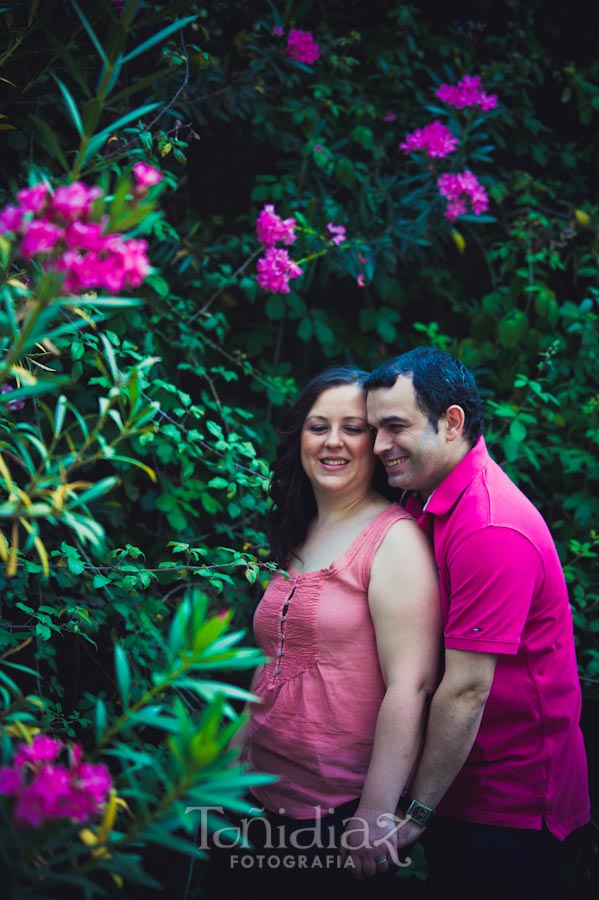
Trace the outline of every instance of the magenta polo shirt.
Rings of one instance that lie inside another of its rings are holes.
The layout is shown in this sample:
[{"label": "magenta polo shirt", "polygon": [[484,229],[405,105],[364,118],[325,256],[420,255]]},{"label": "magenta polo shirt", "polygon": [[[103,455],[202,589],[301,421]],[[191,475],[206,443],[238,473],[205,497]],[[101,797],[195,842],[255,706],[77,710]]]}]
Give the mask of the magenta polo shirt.
[{"label": "magenta polo shirt", "polygon": [[477,737],[468,759],[439,806],[439,812],[457,819],[493,825],[540,829],[543,821],[559,840],[590,820],[590,806],[586,755],[580,728],[581,694],[576,662],[571,611],[563,572],[551,534],[541,514],[490,457],[483,437],[431,495],[419,524],[427,527],[433,517],[434,550],[439,572],[443,608],[445,645],[447,649],[499,654],[494,678]]}]

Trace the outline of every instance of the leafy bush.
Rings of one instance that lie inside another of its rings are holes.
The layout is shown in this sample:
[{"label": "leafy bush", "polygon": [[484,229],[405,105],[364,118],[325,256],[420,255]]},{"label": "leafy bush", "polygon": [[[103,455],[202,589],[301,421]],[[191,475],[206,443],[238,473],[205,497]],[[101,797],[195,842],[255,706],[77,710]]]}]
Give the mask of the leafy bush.
[{"label": "leafy bush", "polygon": [[[6,94],[0,114],[6,180],[3,206],[35,202],[35,185],[46,184],[45,206],[1,218],[0,414],[0,555],[3,561],[0,654],[3,762],[8,768],[37,733],[82,746],[83,760],[110,770],[112,793],[88,823],[58,818],[30,831],[13,825],[14,792],[1,799],[7,840],[0,850],[14,897],[64,896],[69,885],[88,896],[156,887],[148,847],[199,857],[189,805],[241,808],[251,779],[227,749],[258,654],[245,632],[270,568],[263,529],[267,505],[268,465],[282,408],[306,378],[333,361],[369,367],[421,341],[456,352],[476,373],[487,402],[490,450],[542,510],[556,538],[570,588],[586,701],[595,699],[599,667],[597,635],[597,317],[598,313],[596,160],[597,64],[593,51],[564,54],[557,29],[536,0],[497,22],[492,3],[477,3],[476,19],[444,21],[409,5],[345,4],[290,4],[110,2],[87,4],[23,0],[0,12],[8,40],[1,56]],[[137,246],[138,276],[118,278],[119,266],[104,265],[96,284],[80,260],[64,259],[67,224],[47,206],[73,183],[96,189],[78,220]]]}]

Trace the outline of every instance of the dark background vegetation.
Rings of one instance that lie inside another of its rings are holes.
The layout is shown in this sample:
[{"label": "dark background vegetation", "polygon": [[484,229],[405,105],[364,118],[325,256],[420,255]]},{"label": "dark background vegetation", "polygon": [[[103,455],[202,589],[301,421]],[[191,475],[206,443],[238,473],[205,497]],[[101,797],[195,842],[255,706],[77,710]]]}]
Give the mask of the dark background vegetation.
[{"label": "dark background vegetation", "polygon": [[[98,699],[113,718],[123,710],[122,685],[113,668],[114,645],[124,648],[134,697],[146,698],[175,615],[184,603],[203,605],[207,617],[226,609],[251,648],[251,614],[268,576],[264,530],[269,462],[283,411],[305,380],[329,364],[345,362],[371,368],[391,355],[421,343],[449,349],[474,370],[487,402],[487,437],[491,452],[542,511],[554,534],[568,580],[575,623],[595,808],[598,801],[597,687],[599,676],[597,553],[598,442],[599,62],[596,51],[599,11],[597,3],[495,2],[457,3],[275,2],[143,3],[126,3],[124,20],[107,0],[78,6],[119,75],[111,92],[96,102],[100,58],[80,15],[71,2],[4,3],[0,16],[0,153],[5,204],[29,181],[116,178],[142,158],[166,172],[160,209],[137,229],[148,239],[155,271],[138,292],[144,306],[115,312],[100,325],[122,374],[153,357],[141,380],[145,398],[159,406],[146,429],[123,436],[127,456],[154,469],[155,483],[138,467],[91,454],[83,472],[92,481],[116,472],[120,483],[88,510],[107,533],[102,543],[92,547],[60,516],[36,524],[53,563],[46,579],[31,543],[24,542],[16,576],[0,578],[2,627],[0,657],[28,665],[37,674],[6,707],[6,724],[19,719],[97,751]],[[122,741],[153,757],[132,783],[110,764],[135,815],[152,766],[159,772],[177,739],[195,761],[187,771],[222,780],[223,748],[206,723],[207,689],[192,698],[176,684],[163,707],[172,714],[170,732],[157,721],[127,731]],[[488,216],[447,220],[428,162],[405,156],[398,147],[407,133],[442,115],[463,139],[458,152],[440,164],[439,171],[474,170],[492,197]],[[110,890],[109,871],[122,872],[144,897],[155,895],[139,873],[147,870],[168,887],[169,896],[184,896],[189,860],[172,838],[190,826],[179,807],[156,810],[151,805],[134,868],[116,855],[88,877]],[[28,355],[65,380],[60,389],[82,416],[94,419],[100,396],[114,386],[97,328],[87,328]],[[265,203],[305,224],[291,252],[305,270],[288,295],[269,295],[257,288],[255,219]],[[479,74],[501,107],[478,121],[428,109],[440,82],[456,83],[465,74]],[[89,110],[90,135],[149,102],[158,106],[110,132],[101,150],[75,172],[79,136],[54,76],[66,85],[79,110]],[[55,400],[50,392],[0,416],[1,447],[19,457],[18,424],[34,427],[45,440]],[[272,27],[310,29],[322,53],[313,67],[291,62]],[[592,896],[592,829],[571,871],[568,896]],[[234,688],[247,686],[249,674],[232,652],[215,675]],[[196,17],[124,64],[123,55],[186,15]],[[345,224],[349,244],[336,251],[326,240],[326,223]],[[59,485],[66,443],[52,446],[50,474]],[[44,701],[44,713],[34,714],[21,699],[34,690]],[[212,740],[216,748],[208,766],[197,748]],[[33,498],[40,485],[22,475],[21,488]],[[14,514],[5,513],[0,525],[8,536]],[[27,859],[12,880],[21,891]],[[201,614],[185,632],[191,647]]]}]

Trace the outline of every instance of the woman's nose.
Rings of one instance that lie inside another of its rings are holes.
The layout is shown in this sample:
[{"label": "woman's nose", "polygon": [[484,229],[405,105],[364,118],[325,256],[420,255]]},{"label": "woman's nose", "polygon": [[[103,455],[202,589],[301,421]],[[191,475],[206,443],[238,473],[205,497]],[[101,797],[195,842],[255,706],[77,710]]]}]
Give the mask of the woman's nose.
[{"label": "woman's nose", "polygon": [[333,428],[327,434],[326,440],[326,444],[332,446],[339,446],[342,442],[342,438],[340,430]]}]

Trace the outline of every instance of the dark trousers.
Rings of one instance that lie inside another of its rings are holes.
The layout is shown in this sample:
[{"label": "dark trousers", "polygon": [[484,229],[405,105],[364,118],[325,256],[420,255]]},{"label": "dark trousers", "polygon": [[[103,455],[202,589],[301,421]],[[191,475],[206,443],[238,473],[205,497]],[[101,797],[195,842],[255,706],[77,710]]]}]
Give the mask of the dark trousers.
[{"label": "dark trousers", "polygon": [[538,830],[503,827],[456,821],[436,816],[421,838],[425,851],[428,871],[427,898],[435,900],[455,895],[462,900],[558,900],[561,896],[563,853],[563,844],[545,828]]},{"label": "dark trousers", "polygon": [[[265,811],[265,821],[255,817],[247,819],[243,829],[254,848],[213,848],[201,882],[202,896],[207,900],[234,900],[256,896],[263,900],[283,900],[305,892],[306,900],[322,896],[330,890],[332,898],[339,894],[345,900],[398,900],[400,893],[403,900],[410,897],[407,882],[398,879],[397,867],[391,867],[388,871],[363,880],[353,879],[351,869],[342,867],[339,855],[340,840],[345,828],[344,821],[352,816],[359,802],[355,800],[341,806],[319,819],[297,820]],[[405,848],[404,855],[408,855],[409,848]]]}]

